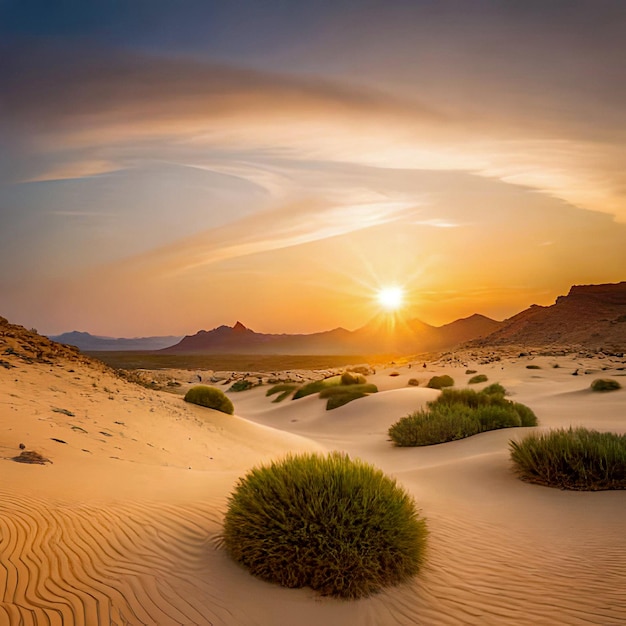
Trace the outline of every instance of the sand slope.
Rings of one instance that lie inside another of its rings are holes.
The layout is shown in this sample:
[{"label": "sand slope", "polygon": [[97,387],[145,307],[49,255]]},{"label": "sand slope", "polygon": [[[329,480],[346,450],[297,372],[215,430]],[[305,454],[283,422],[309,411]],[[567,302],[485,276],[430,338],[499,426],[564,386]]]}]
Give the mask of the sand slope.
[{"label": "sand slope", "polygon": [[[0,453],[3,477],[0,495],[0,624],[101,625],[115,624],[314,625],[581,624],[615,625],[626,623],[626,492],[570,493],[518,482],[509,467],[507,447],[510,437],[521,437],[526,429],[490,432],[462,441],[425,448],[395,450],[385,438],[390,424],[435,396],[436,391],[406,386],[409,376],[423,379],[446,370],[460,383],[466,383],[465,363],[443,363],[425,370],[403,366],[396,378],[383,369],[370,379],[385,391],[328,413],[316,397],[274,404],[264,396],[264,387],[232,395],[238,418],[185,404],[179,396],[150,391],[116,378],[111,372],[68,354],[45,362],[27,362],[12,354],[1,357],[13,367],[0,367]],[[428,520],[430,535],[427,567],[413,582],[356,603],[320,598],[308,589],[288,590],[256,580],[231,561],[220,547],[219,535],[227,498],[238,477],[253,465],[297,450],[344,450],[392,473],[414,496]],[[526,370],[527,359],[470,365],[510,388],[513,396],[536,410],[543,428],[573,423],[626,433],[626,390],[600,396],[587,391],[594,374],[571,376],[574,368],[598,369],[607,363],[562,361],[556,370],[548,358],[535,360],[541,370]],[[49,458],[52,464],[28,465],[12,462],[20,442]]]}]

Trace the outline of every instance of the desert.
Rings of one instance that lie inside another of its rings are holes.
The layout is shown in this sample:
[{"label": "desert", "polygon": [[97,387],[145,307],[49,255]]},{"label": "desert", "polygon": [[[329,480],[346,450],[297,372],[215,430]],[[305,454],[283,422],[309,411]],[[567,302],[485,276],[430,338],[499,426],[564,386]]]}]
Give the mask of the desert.
[{"label": "desert", "polygon": [[[463,388],[475,370],[506,387],[512,398],[531,407],[539,418],[539,429],[584,425],[597,430],[624,433],[625,389],[601,395],[590,390],[591,381],[600,375],[624,382],[626,363],[624,357],[564,351],[557,355],[474,349],[448,353],[431,362],[380,363],[368,378],[380,391],[329,412],[316,395],[272,404],[266,384],[241,392],[227,392],[236,409],[233,416],[183,402],[182,393],[197,382],[197,371],[160,371],[162,379],[180,383],[168,392],[149,389],[119,377],[112,369],[71,349],[6,322],[2,327],[1,434],[3,473],[0,558],[4,593],[0,609],[0,622],[10,624],[320,624],[621,624],[626,618],[626,541],[623,534],[626,504],[623,491],[565,491],[521,482],[512,471],[507,444],[529,429],[501,429],[442,444],[417,448],[395,448],[386,436],[390,424],[442,393],[425,387],[428,377],[447,373]],[[309,589],[287,589],[256,579],[227,557],[219,540],[228,497],[238,479],[252,467],[290,453],[340,451],[375,465],[394,477],[412,494],[428,524],[427,559],[421,573],[409,582],[355,602],[321,597]],[[50,460],[43,465],[13,462],[22,445]],[[418,378],[419,386],[407,385],[410,378]]]}]

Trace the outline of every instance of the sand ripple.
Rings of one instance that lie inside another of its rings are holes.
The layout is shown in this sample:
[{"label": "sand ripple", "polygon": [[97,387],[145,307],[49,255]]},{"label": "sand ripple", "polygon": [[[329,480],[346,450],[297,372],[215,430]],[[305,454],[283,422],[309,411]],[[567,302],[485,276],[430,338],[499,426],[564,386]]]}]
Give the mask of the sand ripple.
[{"label": "sand ripple", "polygon": [[206,554],[216,550],[211,541],[218,528],[218,517],[210,505],[187,507],[139,504],[118,506],[54,505],[8,492],[0,492],[0,589],[4,590],[0,603],[0,624],[67,626],[71,625],[200,624],[224,623],[230,612],[209,592],[211,576],[207,571]]}]

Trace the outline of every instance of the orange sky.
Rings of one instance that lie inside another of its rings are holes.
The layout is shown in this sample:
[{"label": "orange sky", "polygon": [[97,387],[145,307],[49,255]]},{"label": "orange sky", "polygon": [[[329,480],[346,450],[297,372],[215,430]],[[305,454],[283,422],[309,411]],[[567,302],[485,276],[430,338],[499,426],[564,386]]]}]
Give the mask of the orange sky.
[{"label": "orange sky", "polygon": [[[0,77],[7,87],[0,105],[0,128],[6,137],[0,161],[0,316],[50,334],[74,329],[115,336],[185,334],[238,320],[262,332],[310,332],[340,326],[356,329],[376,313],[375,291],[391,283],[406,287],[409,315],[437,325],[477,312],[501,319],[534,303],[549,304],[573,284],[623,281],[626,277],[626,173],[624,81],[616,81],[625,51],[618,3],[581,3],[577,10],[559,2],[550,11],[531,1],[523,12],[506,1],[497,12],[486,2],[476,2],[477,16],[463,11],[458,3],[444,1],[437,12],[427,3],[400,3],[393,12],[371,2],[355,24],[349,3],[322,4],[312,14],[270,14],[260,24],[267,37],[246,39],[250,32],[226,10],[212,16],[212,36],[204,40],[181,15],[169,16],[172,34],[166,41],[157,27],[160,3],[155,4],[155,22],[145,30],[114,19],[97,28],[95,15],[78,15],[74,32],[28,35],[17,11],[10,16],[16,29],[1,51],[9,61]],[[296,38],[290,28],[300,20],[308,25]],[[240,46],[220,37],[225,28]],[[79,28],[93,34],[88,45]]]}]

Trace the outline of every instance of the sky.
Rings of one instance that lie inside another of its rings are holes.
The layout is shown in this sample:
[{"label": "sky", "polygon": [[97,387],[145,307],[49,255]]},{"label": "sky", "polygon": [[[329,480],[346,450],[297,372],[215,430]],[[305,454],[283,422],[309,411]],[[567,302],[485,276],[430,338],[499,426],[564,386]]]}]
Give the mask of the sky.
[{"label": "sky", "polygon": [[239,321],[260,332],[313,332],[338,327],[357,329],[378,313],[377,290],[394,285],[405,289],[405,314],[437,326],[477,312],[501,320],[534,304],[550,305],[572,285],[626,281],[626,3],[622,0],[338,0],[296,1],[123,0],[65,1],[0,0],[0,316],[48,335],[76,329],[109,336],[183,335]]}]

